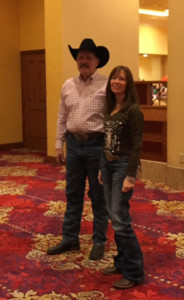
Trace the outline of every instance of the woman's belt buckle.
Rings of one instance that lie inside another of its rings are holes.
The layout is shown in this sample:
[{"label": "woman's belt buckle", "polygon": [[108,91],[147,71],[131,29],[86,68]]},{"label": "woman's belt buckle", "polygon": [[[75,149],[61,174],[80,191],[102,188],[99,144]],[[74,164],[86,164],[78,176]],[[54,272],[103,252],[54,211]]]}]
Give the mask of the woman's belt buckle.
[{"label": "woman's belt buckle", "polygon": [[115,155],[114,155],[108,150],[104,150],[104,154],[107,161],[111,162],[115,160],[119,160],[121,158],[119,156]]}]

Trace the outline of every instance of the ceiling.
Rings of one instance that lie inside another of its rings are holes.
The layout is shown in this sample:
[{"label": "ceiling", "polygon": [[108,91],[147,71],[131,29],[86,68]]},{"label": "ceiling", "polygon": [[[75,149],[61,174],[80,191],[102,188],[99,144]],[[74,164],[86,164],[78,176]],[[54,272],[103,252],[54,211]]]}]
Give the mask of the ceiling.
[{"label": "ceiling", "polygon": [[[143,9],[158,10],[163,11],[167,9],[168,9],[168,0],[139,0],[139,8]],[[166,27],[168,26],[168,17],[157,17],[142,15],[139,16],[141,24],[142,23],[146,23],[152,25]]]},{"label": "ceiling", "polygon": [[160,10],[164,11],[164,10],[168,9],[168,0],[139,0],[139,7],[142,9]]}]

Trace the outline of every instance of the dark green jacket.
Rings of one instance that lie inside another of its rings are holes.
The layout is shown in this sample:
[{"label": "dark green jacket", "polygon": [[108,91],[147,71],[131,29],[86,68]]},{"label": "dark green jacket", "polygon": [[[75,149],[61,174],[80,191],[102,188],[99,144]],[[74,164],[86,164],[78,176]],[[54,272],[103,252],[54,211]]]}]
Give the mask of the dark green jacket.
[{"label": "dark green jacket", "polygon": [[105,133],[105,144],[104,146],[105,150],[109,150],[113,155],[124,156],[129,156],[129,162],[127,170],[127,176],[136,177],[138,166],[140,162],[140,155],[142,147],[143,137],[143,126],[144,120],[142,112],[137,104],[132,104],[127,108],[118,112],[112,116],[106,115],[104,123]]}]

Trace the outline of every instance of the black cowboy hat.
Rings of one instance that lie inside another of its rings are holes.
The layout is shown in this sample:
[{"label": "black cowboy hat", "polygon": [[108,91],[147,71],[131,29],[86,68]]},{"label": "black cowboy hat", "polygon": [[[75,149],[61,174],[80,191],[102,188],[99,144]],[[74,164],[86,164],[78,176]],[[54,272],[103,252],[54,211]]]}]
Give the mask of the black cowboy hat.
[{"label": "black cowboy hat", "polygon": [[91,39],[85,38],[81,43],[79,48],[77,49],[72,48],[69,44],[68,46],[70,51],[74,59],[76,60],[78,53],[80,50],[84,50],[94,52],[99,59],[99,64],[97,67],[97,68],[101,68],[102,67],[108,62],[109,58],[109,52],[107,48],[103,46],[96,46],[93,40]]}]

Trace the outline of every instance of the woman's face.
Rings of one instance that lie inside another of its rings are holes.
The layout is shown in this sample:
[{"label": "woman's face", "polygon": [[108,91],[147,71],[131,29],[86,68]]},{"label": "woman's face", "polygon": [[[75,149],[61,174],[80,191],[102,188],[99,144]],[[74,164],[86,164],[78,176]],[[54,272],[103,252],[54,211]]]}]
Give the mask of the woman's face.
[{"label": "woman's face", "polygon": [[110,83],[111,91],[116,95],[121,95],[125,94],[127,84],[126,75],[124,70],[121,70],[121,71],[113,75],[110,81]]}]

